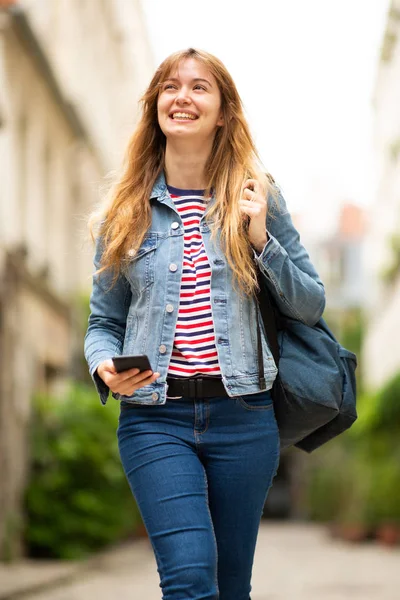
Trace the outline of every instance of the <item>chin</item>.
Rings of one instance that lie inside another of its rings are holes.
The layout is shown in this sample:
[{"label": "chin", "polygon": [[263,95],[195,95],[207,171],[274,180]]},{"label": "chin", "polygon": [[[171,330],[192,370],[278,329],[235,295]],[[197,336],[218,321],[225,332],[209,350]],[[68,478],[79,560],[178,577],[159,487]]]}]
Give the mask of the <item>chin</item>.
[{"label": "chin", "polygon": [[181,137],[191,137],[197,133],[195,132],[187,131],[183,129],[171,131],[164,132],[164,134],[168,140],[168,138]]}]

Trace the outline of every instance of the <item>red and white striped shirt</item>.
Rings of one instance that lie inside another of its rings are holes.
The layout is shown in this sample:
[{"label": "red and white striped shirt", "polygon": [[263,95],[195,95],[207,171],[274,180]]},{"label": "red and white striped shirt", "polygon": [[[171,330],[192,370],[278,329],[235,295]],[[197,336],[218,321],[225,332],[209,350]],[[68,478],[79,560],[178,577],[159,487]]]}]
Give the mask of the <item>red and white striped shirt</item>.
[{"label": "red and white striped shirt", "polygon": [[184,228],[184,252],[179,307],[173,349],[168,371],[168,376],[179,377],[191,377],[201,374],[208,376],[221,376],[215,341],[215,335],[211,309],[210,287],[211,281],[211,269],[206,253],[200,229],[200,221],[206,206],[204,201],[203,190],[182,190],[168,186],[168,190],[181,217]]}]

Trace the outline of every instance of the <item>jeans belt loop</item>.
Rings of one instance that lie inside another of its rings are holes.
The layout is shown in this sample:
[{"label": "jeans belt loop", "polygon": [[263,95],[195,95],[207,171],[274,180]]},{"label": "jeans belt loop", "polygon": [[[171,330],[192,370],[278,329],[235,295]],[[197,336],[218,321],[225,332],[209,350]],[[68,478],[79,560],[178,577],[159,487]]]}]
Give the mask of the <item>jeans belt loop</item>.
[{"label": "jeans belt loop", "polygon": [[196,397],[196,381],[192,379],[189,379],[188,384],[189,382],[189,396],[192,397]]}]

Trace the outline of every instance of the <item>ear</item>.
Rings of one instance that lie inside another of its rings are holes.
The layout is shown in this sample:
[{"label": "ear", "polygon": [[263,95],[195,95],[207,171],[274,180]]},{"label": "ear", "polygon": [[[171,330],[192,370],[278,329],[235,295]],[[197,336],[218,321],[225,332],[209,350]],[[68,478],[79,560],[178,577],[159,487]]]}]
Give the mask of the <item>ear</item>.
[{"label": "ear", "polygon": [[222,126],[224,125],[224,119],[223,114],[221,111],[219,118],[217,122],[217,126],[221,127]]}]

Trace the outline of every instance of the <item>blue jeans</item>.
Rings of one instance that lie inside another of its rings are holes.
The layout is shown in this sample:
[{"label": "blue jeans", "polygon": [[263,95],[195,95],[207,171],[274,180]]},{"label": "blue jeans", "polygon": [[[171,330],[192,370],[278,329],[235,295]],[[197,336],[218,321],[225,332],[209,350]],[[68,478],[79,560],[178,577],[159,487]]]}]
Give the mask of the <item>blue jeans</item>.
[{"label": "blue jeans", "polygon": [[251,573],[258,530],[264,502],[279,464],[279,436],[270,391],[233,398],[228,397],[167,399],[166,404],[150,406],[121,403],[118,437],[120,455],[127,478],[140,510],[156,557],[164,600],[249,600]]}]

